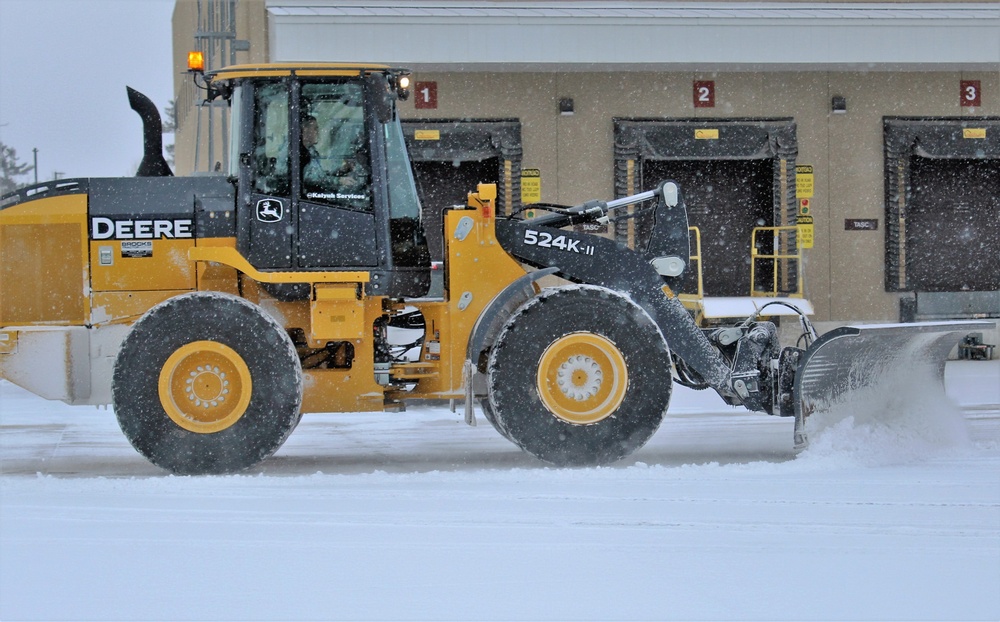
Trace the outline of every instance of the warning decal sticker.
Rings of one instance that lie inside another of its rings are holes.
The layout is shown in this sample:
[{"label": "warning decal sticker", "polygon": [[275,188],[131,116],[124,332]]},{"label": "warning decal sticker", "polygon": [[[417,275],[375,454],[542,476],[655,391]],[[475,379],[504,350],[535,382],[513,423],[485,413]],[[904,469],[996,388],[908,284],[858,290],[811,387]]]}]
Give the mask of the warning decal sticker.
[{"label": "warning decal sticker", "polygon": [[121,254],[123,258],[153,257],[153,242],[150,240],[144,240],[142,241],[121,241]]}]

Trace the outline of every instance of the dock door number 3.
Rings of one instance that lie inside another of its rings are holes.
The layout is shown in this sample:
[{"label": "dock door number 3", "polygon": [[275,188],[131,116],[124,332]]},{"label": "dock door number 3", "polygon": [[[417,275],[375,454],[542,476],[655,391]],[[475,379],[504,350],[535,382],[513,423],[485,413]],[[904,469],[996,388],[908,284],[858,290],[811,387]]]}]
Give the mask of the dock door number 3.
[{"label": "dock door number 3", "polygon": [[960,82],[960,105],[963,107],[977,107],[981,106],[981,98],[980,81],[976,80],[964,80]]}]

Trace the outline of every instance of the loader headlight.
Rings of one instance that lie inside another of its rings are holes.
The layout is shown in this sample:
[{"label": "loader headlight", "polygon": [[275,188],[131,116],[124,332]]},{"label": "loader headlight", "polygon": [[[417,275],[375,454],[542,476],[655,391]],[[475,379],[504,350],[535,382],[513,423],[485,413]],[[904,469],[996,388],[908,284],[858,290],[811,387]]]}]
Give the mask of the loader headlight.
[{"label": "loader headlight", "polygon": [[410,94],[411,78],[409,73],[395,73],[390,75],[390,82],[396,93],[397,98],[401,101],[407,100]]},{"label": "loader headlight", "polygon": [[668,182],[663,185],[663,197],[665,204],[669,207],[676,207],[679,202],[679,197],[678,186],[673,182]]}]

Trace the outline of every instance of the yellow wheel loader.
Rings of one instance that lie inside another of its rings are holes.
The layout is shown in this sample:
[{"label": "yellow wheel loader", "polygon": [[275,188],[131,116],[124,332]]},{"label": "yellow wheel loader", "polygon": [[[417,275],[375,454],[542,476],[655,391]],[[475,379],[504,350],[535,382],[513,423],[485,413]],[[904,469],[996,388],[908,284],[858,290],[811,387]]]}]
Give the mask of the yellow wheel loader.
[{"label": "yellow wheel loader", "polygon": [[[774,324],[754,316],[733,325],[699,327],[676,294],[690,263],[688,223],[681,191],[672,181],[636,196],[566,207],[548,205],[546,214],[529,220],[495,213],[496,186],[480,185],[465,205],[445,211],[442,230],[426,232],[395,104],[409,92],[407,70],[378,65],[276,64],[229,67],[197,77],[210,100],[228,101],[231,119],[229,169],[212,176],[174,177],[161,155],[159,115],[147,98],[129,88],[130,101],[144,121],[146,154],[135,178],[62,180],[31,186],[0,197],[0,376],[43,397],[75,404],[112,404],[123,432],[138,452],[163,469],[182,474],[231,473],[253,466],[277,451],[304,413],[398,410],[409,400],[463,400],[471,424],[475,400],[499,433],[535,456],[554,465],[601,465],[624,458],[652,437],[668,408],[673,382],[716,390],[728,403],[768,414],[796,417],[796,443],[804,444],[804,419],[851,396],[893,367],[929,364],[940,386],[946,353],[967,333],[985,326],[971,322],[838,329],[802,349],[779,346]],[[651,237],[638,250],[566,226],[600,222],[626,211],[654,215]],[[426,236],[443,238],[443,294],[429,296],[432,269]],[[542,288],[538,280],[550,274],[566,285]]]}]

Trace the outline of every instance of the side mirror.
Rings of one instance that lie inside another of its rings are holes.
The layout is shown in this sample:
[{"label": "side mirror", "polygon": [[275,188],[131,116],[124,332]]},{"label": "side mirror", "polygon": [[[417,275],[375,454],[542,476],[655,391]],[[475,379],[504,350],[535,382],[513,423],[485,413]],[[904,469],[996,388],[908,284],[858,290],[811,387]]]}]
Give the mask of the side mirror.
[{"label": "side mirror", "polygon": [[367,95],[369,101],[373,107],[377,119],[382,123],[387,123],[395,119],[395,114],[396,110],[395,103],[397,98],[396,94],[390,85],[385,75],[380,73],[370,73],[365,76]]}]

